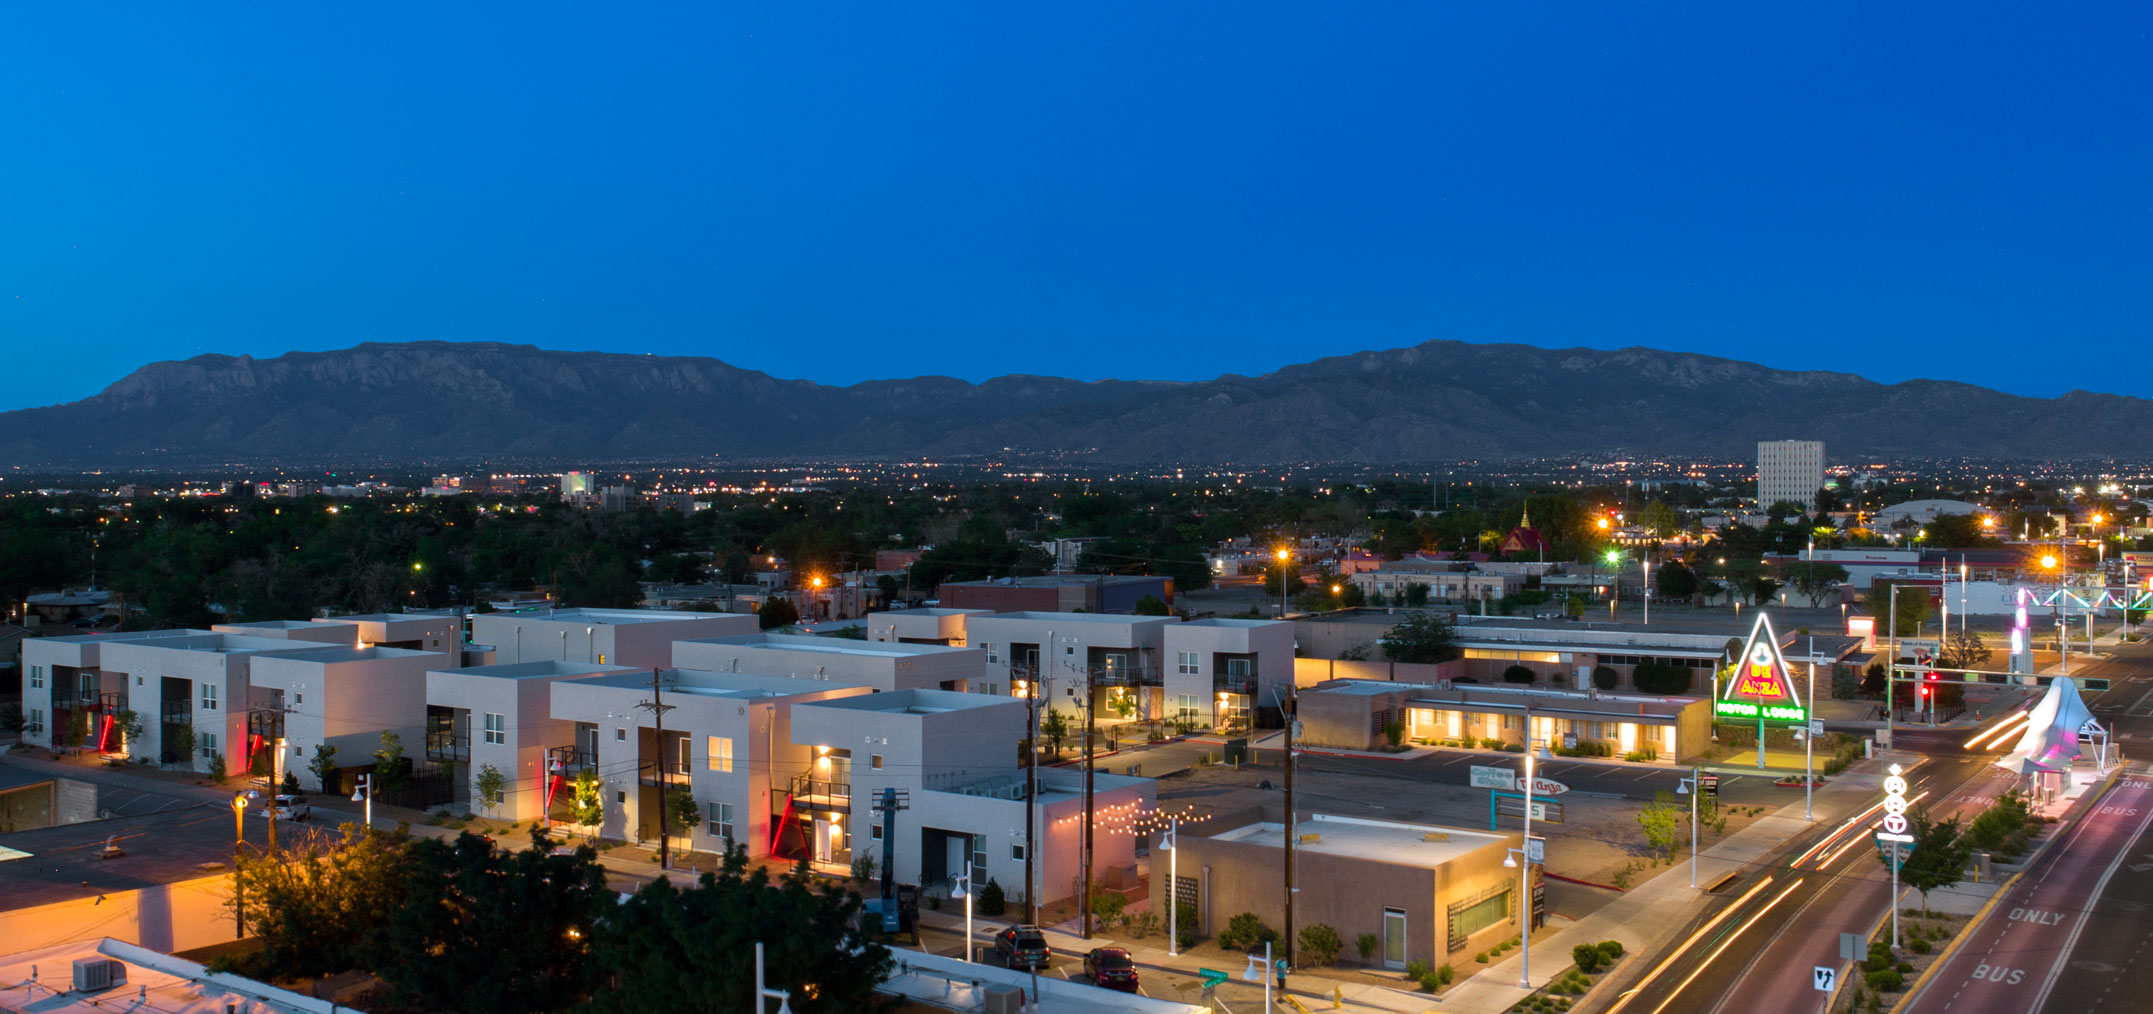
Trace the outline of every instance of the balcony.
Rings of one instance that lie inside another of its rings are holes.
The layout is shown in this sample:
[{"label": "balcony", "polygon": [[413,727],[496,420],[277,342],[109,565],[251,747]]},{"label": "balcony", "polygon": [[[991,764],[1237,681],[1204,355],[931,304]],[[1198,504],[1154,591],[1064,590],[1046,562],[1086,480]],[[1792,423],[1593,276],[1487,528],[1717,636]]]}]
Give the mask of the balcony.
[{"label": "balcony", "polygon": [[1217,692],[1236,695],[1247,695],[1255,693],[1259,680],[1254,674],[1248,675],[1219,675],[1214,677],[1214,690]]},{"label": "balcony", "polygon": [[795,776],[791,783],[790,792],[792,796],[814,808],[841,809],[849,810],[850,796],[850,782],[816,777],[810,773]]},{"label": "balcony", "polygon": [[598,761],[595,751],[573,746],[548,747],[547,771],[552,774],[572,778],[577,773],[584,770],[597,771]]},{"label": "balcony", "polygon": [[687,767],[675,761],[661,761],[654,762],[646,761],[639,765],[640,784],[647,786],[656,786],[662,783],[666,785],[686,787],[692,783]]},{"label": "balcony", "polygon": [[163,724],[192,725],[192,706],[190,701],[182,700],[162,700],[160,704],[160,720]]},{"label": "balcony", "polygon": [[1129,666],[1115,666],[1096,668],[1094,679],[1097,686],[1110,687],[1158,686],[1163,685],[1163,670],[1157,667]]}]

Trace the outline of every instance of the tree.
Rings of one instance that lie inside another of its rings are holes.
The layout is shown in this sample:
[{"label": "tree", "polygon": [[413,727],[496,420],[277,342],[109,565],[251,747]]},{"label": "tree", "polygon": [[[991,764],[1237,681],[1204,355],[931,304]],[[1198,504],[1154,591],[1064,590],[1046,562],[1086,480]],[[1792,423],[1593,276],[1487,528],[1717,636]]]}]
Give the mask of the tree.
[{"label": "tree", "polygon": [[1565,610],[1566,615],[1572,619],[1580,619],[1586,612],[1586,603],[1584,597],[1580,595],[1572,594],[1566,597]]},{"label": "tree", "polygon": [[562,1009],[586,996],[605,964],[591,961],[587,943],[602,919],[619,908],[594,851],[586,847],[555,855],[544,832],[534,832],[531,846],[514,852],[498,848],[489,840],[466,831],[452,843],[436,839],[413,841],[406,869],[406,894],[381,922],[369,945],[372,970],[390,986],[399,1002],[414,1006],[437,1006],[452,999],[456,1009],[487,1014],[513,1014]]},{"label": "tree", "polygon": [[587,767],[578,771],[573,782],[571,801],[571,818],[574,823],[590,829],[590,834],[595,835],[604,818],[602,784],[596,772]]},{"label": "tree", "polygon": [[1785,572],[1793,589],[1810,600],[1811,608],[1818,607],[1824,595],[1848,579],[1848,573],[1844,566],[1834,562],[1800,561],[1787,566]]},{"label": "tree", "polygon": [[1393,661],[1413,663],[1439,663],[1460,657],[1461,653],[1453,641],[1454,633],[1450,622],[1441,616],[1425,613],[1416,613],[1401,621],[1382,636],[1379,642],[1385,655]]},{"label": "tree", "polygon": [[1619,676],[1616,670],[1610,666],[1602,664],[1594,667],[1591,678],[1595,687],[1603,691],[1613,691],[1618,684]]},{"label": "tree", "polygon": [[766,599],[757,614],[759,622],[760,629],[769,630],[793,625],[799,621],[799,613],[796,606],[788,599],[773,596]]},{"label": "tree", "polygon": [[595,967],[619,971],[580,1009],[586,1014],[638,1014],[651,1010],[744,1011],[761,1009],[761,1002],[751,997],[756,941],[764,943],[764,977],[769,987],[790,992],[790,1009],[805,1014],[889,1010],[900,1001],[874,992],[895,968],[890,949],[861,933],[860,895],[834,884],[817,884],[802,865],[774,880],[764,868],[749,871],[744,848],[733,846],[717,871],[704,874],[693,888],[676,888],[669,879],[656,879],[612,908],[592,942],[590,958]]},{"label": "tree", "polygon": [[71,714],[64,736],[64,746],[74,750],[80,750],[88,741],[91,717],[87,710],[77,709]]},{"label": "tree", "polygon": [[319,790],[325,793],[340,791],[331,787],[331,779],[338,773],[334,758],[338,750],[334,745],[322,744],[315,747],[314,754],[307,767],[316,776]]},{"label": "tree", "polygon": [[1656,498],[1645,506],[1639,516],[1640,523],[1653,538],[1663,540],[1671,537],[1681,531],[1683,522],[1680,513]]},{"label": "tree", "polygon": [[1693,682],[1692,670],[1688,667],[1649,662],[1640,662],[1632,668],[1632,682],[1641,692],[1664,695],[1674,695],[1686,693],[1690,690]]},{"label": "tree", "polygon": [[702,818],[701,806],[687,789],[674,789],[667,794],[665,803],[670,832],[675,835],[688,835]]},{"label": "tree", "polygon": [[[1913,851],[1900,861],[1899,880],[1921,893],[1924,918],[1928,914],[1926,896],[1931,891],[1955,885],[1963,879],[1970,850],[1961,833],[1960,823],[1955,819],[1933,822],[1924,808],[1910,814],[1908,833],[1914,838]],[[1892,860],[1888,854],[1879,854],[1880,863],[1889,870]]]},{"label": "tree", "polygon": [[406,760],[400,734],[385,730],[380,735],[380,746],[374,754],[375,762],[372,773],[372,790],[392,794],[409,784],[409,766]]},{"label": "tree", "polygon": [[1169,606],[1163,601],[1154,596],[1146,595],[1138,600],[1132,608],[1132,614],[1142,616],[1166,616],[1172,614]]},{"label": "tree", "polygon": [[1653,579],[1660,596],[1667,599],[1686,600],[1698,591],[1698,580],[1694,571],[1681,561],[1676,560],[1668,562],[1655,572]]},{"label": "tree", "polygon": [[1502,682],[1518,684],[1529,684],[1535,682],[1536,674],[1532,668],[1516,664],[1506,667],[1501,676]]},{"label": "tree", "polygon": [[1430,596],[1430,588],[1426,583],[1414,582],[1406,584],[1402,593],[1403,604],[1407,607],[1416,609],[1425,606]]},{"label": "tree", "polygon": [[1300,589],[1304,583],[1300,567],[1292,562],[1281,563],[1275,560],[1265,567],[1263,578],[1263,588],[1268,595],[1275,598],[1281,594],[1281,574],[1285,583],[1284,587],[1290,590]]},{"label": "tree", "polygon": [[[1931,612],[1931,602],[1927,588],[1920,586],[1908,586],[1896,596],[1897,613],[1896,620],[1897,635],[1901,637],[1915,636]],[[1887,629],[1878,632],[1888,635],[1892,622],[1884,618],[1891,615],[1893,597],[1890,591],[1892,584],[1880,581],[1873,584],[1864,597],[1864,608]]]},{"label": "tree", "polygon": [[1064,711],[1049,707],[1040,723],[1040,734],[1048,740],[1054,756],[1058,758],[1063,741],[1067,738],[1070,732],[1069,722]]},{"label": "tree", "polygon": [[992,876],[982,890],[976,903],[978,914],[991,917],[1002,915],[1006,910],[1007,904],[1005,891]]},{"label": "tree", "polygon": [[344,824],[337,840],[301,835],[275,853],[249,851],[239,855],[237,871],[246,924],[262,948],[252,960],[257,970],[285,976],[314,977],[364,967],[369,944],[386,913],[402,905],[407,885],[408,837]]},{"label": "tree", "polygon": [[1636,818],[1644,832],[1648,847],[1661,856],[1671,858],[1678,828],[1684,816],[1669,793],[1662,791],[1655,794],[1655,798],[1641,809]]},{"label": "tree", "polygon": [[175,726],[170,735],[166,736],[165,753],[162,759],[164,763],[186,763],[191,769],[196,745],[196,739],[193,729],[190,725]]},{"label": "tree", "polygon": [[1980,636],[1969,631],[1948,632],[1944,637],[1938,663],[1941,667],[1961,669],[1979,668],[1991,659],[1993,652]]},{"label": "tree", "polygon": [[300,794],[301,788],[296,773],[286,770],[279,784],[279,790],[282,794],[296,796]]},{"label": "tree", "polygon": [[1767,604],[1780,588],[1780,582],[1770,577],[1760,574],[1748,578],[1743,584],[1743,589],[1753,602],[1760,605]]},{"label": "tree", "polygon": [[479,795],[482,807],[489,813],[501,802],[506,783],[505,776],[492,764],[483,764],[474,781],[474,785]]},{"label": "tree", "polygon": [[123,744],[131,751],[132,747],[137,744],[144,731],[144,724],[141,713],[130,709],[120,709],[115,716],[115,727],[120,735]]}]

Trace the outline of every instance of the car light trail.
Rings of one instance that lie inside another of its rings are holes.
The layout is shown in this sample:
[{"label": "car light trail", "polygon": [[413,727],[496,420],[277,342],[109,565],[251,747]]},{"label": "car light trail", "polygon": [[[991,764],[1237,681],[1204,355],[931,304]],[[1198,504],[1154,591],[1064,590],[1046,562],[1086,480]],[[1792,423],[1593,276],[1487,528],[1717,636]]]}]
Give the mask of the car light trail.
[{"label": "car light trail", "polygon": [[1614,1006],[1610,1008],[1608,1014],[1618,1014],[1636,993],[1640,992],[1694,944],[1772,882],[1774,877],[1766,876],[1739,898],[1697,931],[1680,946],[1672,952],[1640,980],[1637,986],[1623,995]]},{"label": "car light trail", "polygon": [[1738,938],[1801,884],[1798,880],[1789,883],[1780,893],[1754,913],[1749,919],[1733,932],[1679,984],[1659,1006],[1654,1009],[1653,1014],[1661,1014],[1691,982]]},{"label": "car light trail", "polygon": [[[2030,720],[2030,712],[2015,712],[1987,730],[1978,733],[1963,744],[1964,749],[1974,749],[1978,746],[1984,750],[1997,745],[2002,734],[2016,726],[2020,726]],[[1998,737],[1998,741],[1982,745],[1984,740],[1989,740],[1991,737]]]}]

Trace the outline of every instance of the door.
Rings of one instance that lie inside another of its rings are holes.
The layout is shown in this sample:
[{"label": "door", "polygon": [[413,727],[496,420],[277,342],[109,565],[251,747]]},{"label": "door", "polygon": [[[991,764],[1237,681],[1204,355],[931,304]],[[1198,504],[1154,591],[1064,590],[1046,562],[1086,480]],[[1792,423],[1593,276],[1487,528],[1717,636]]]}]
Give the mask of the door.
[{"label": "door", "polygon": [[1406,964],[1407,943],[1406,938],[1406,915],[1402,910],[1386,908],[1383,914],[1383,960],[1385,969],[1402,970]]},{"label": "door", "polygon": [[813,853],[815,861],[826,863],[832,861],[833,827],[828,821],[817,819],[814,823],[814,838]]}]

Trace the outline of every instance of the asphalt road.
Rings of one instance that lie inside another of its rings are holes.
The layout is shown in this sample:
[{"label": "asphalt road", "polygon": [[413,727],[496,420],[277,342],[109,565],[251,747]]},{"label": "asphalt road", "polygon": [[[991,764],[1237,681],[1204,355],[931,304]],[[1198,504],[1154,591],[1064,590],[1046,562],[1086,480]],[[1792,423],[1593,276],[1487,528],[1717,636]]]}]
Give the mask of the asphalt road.
[{"label": "asphalt road", "polygon": [[[1478,765],[1522,769],[1519,755],[1466,751],[1444,750],[1410,760],[1302,753],[1297,759],[1300,771],[1403,778],[1424,782],[1466,785],[1470,766]],[[1564,783],[1572,792],[1604,797],[1650,800],[1659,792],[1673,793],[1689,769],[1655,768],[1585,763],[1559,758],[1535,763],[1535,774]],[[1740,774],[1740,764],[1716,763],[1713,769],[1729,772],[1720,776],[1721,805],[1780,805],[1801,800],[1801,789],[1775,786],[1776,774]]]},{"label": "asphalt road", "polygon": [[[1809,978],[1814,964],[1837,965],[1838,932],[1866,930],[1889,902],[1891,873],[1877,861],[1870,830],[1881,814],[1873,809],[1797,837],[1788,847],[1790,860],[1759,869],[1718,891],[1721,900],[1711,904],[1677,938],[1687,942],[1661,958],[1664,967],[1610,1007],[1610,1014],[1687,1014],[1735,1009],[1751,1014],[1769,1011],[1810,1012],[1819,1005]],[[1925,744],[1940,754],[1910,771],[1910,794],[1941,814],[1984,806],[2004,784],[1986,777],[1984,758],[1960,750],[1950,754],[1946,743]],[[1907,737],[1901,747],[1912,747],[1916,737]]]}]

